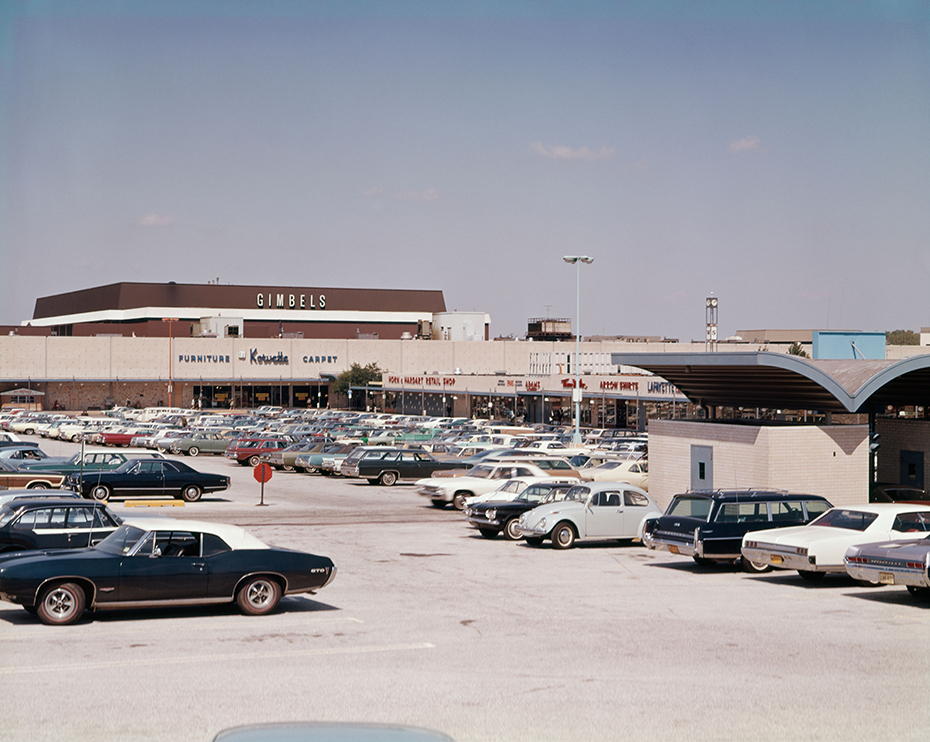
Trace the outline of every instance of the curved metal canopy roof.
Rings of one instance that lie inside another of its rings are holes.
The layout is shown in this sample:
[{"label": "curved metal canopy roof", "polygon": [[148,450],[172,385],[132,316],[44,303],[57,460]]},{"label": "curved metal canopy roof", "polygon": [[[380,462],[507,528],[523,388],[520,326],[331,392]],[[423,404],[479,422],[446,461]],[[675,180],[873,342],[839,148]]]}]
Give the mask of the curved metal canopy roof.
[{"label": "curved metal canopy roof", "polygon": [[870,405],[921,405],[930,403],[930,354],[895,361],[883,360],[811,360],[791,355],[769,352],[720,352],[716,353],[612,353],[612,363],[643,368],[672,383],[693,402],[706,405],[778,408],[852,412],[863,411]]}]

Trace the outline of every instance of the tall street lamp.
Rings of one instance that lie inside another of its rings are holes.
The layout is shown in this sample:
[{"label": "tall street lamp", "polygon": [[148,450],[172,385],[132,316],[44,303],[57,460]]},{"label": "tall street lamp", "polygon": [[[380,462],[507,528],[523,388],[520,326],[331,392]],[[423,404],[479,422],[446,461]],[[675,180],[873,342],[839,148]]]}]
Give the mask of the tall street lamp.
[{"label": "tall street lamp", "polygon": [[564,256],[563,260],[567,263],[576,265],[576,334],[575,367],[574,371],[575,381],[572,393],[574,405],[574,425],[573,444],[577,446],[582,444],[580,429],[580,410],[582,395],[580,383],[580,270],[581,264],[591,264],[594,259],[588,256]]}]

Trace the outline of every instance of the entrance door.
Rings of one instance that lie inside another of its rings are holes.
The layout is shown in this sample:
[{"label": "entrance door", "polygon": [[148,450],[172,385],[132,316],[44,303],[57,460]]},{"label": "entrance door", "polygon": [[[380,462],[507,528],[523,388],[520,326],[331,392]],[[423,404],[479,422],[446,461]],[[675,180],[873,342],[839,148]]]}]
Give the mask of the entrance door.
[{"label": "entrance door", "polygon": [[713,490],[713,446],[691,445],[691,488],[695,490]]},{"label": "entrance door", "polygon": [[924,453],[921,451],[908,451],[902,450],[900,453],[900,478],[899,483],[918,487],[924,490]]}]

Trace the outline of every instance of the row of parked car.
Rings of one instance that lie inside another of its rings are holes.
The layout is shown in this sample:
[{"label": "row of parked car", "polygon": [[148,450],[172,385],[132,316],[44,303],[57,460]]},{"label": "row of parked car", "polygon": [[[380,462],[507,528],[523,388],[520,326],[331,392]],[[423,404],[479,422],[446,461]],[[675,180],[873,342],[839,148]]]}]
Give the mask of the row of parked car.
[{"label": "row of parked car", "polygon": [[647,548],[692,558],[698,565],[707,566],[724,562],[739,562],[747,572],[760,573],[775,569],[794,570],[805,580],[819,580],[831,573],[844,573],[861,582],[879,585],[904,585],[915,597],[930,598],[930,506],[917,502],[872,503],[858,506],[834,507],[824,497],[770,490],[694,491],[675,495],[663,514],[647,493],[632,486],[606,482],[566,484],[522,481],[522,487],[504,487],[485,496],[465,500],[466,520],[488,539],[503,533],[508,540],[523,540],[536,547],[548,539],[554,548],[567,549],[580,540],[623,540],[641,538]]}]

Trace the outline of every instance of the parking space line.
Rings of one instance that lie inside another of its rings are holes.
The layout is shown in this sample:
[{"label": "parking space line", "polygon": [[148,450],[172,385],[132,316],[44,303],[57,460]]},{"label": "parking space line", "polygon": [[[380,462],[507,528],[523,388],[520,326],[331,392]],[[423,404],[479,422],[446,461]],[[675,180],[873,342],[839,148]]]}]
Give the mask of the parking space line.
[{"label": "parking space line", "polygon": [[[375,645],[352,647],[286,651],[227,654],[214,654],[198,656],[184,656],[144,660],[133,658],[133,666],[158,666],[195,664],[249,660],[250,661],[299,657],[307,657],[331,655],[344,655],[431,649],[436,646],[429,643],[413,643],[409,644]],[[124,657],[118,660],[61,665],[0,667],[0,675],[31,674],[49,672],[65,672],[125,668],[128,658]]]}]

